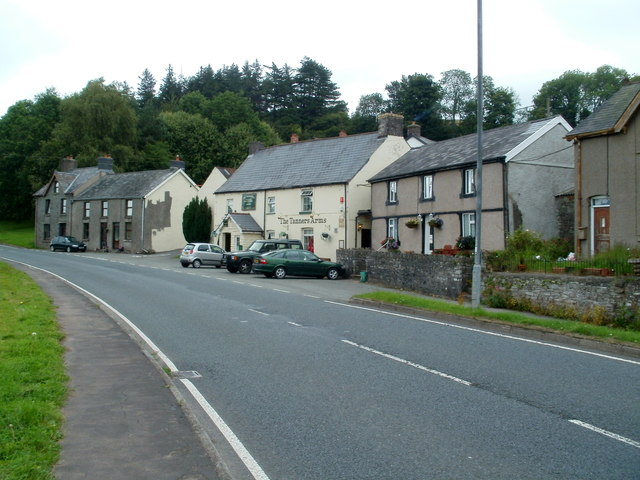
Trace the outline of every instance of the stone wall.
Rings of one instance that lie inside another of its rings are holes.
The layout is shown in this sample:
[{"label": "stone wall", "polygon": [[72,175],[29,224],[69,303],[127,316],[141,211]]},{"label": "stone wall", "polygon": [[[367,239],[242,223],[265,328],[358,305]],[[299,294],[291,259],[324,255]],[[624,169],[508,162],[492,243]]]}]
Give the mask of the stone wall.
[{"label": "stone wall", "polygon": [[456,299],[462,294],[470,292],[473,261],[470,257],[439,255],[429,255],[382,251],[374,251],[366,249],[343,249],[337,251],[337,261],[345,266],[351,275],[357,275],[366,270],[368,279],[389,287],[412,291],[428,295]]}]

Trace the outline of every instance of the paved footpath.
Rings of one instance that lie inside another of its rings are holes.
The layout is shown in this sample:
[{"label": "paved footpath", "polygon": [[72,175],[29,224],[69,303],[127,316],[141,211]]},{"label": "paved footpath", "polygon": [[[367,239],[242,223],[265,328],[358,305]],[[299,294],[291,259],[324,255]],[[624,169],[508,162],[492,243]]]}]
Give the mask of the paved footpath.
[{"label": "paved footpath", "polygon": [[143,353],[144,349],[126,333],[118,323],[84,295],[64,282],[45,273],[14,264],[18,268],[29,274],[52,299],[57,308],[58,320],[65,335],[65,364],[70,378],[68,399],[63,409],[64,421],[61,458],[53,471],[58,480],[90,479],[95,480],[170,480],[229,479],[222,465],[216,464],[214,448],[207,437],[199,435],[198,428],[181,408],[163,372]]}]

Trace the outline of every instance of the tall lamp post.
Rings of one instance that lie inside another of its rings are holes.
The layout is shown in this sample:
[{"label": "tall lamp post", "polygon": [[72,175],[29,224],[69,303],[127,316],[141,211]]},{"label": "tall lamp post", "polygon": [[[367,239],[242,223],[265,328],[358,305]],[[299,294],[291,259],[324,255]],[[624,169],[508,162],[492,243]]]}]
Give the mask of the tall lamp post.
[{"label": "tall lamp post", "polygon": [[482,0],[477,0],[477,39],[478,61],[477,90],[477,155],[476,178],[476,202],[475,225],[475,249],[474,262],[472,274],[472,307],[477,308],[480,304],[480,299],[482,287],[482,253],[481,244],[482,210],[482,177],[483,117],[483,54],[482,31]]}]

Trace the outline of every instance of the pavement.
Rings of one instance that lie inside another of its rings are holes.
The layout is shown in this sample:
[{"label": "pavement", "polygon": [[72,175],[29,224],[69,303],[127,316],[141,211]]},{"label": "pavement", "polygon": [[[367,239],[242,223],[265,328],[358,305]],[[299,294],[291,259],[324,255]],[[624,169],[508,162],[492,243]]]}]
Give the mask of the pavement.
[{"label": "pavement", "polygon": [[[64,334],[65,362],[70,381],[68,398],[62,412],[65,418],[60,462],[53,468],[57,480],[95,479],[124,480],[178,480],[230,480],[233,476],[219,459],[216,447],[223,448],[200,428],[196,415],[192,414],[160,364],[149,354],[147,346],[128,330],[127,326],[101,308],[91,299],[65,282],[42,271],[14,264],[34,279],[57,307],[58,321]],[[605,343],[578,337],[572,338],[558,333],[458,317],[457,322],[524,336],[640,358],[640,349],[636,346]],[[410,313],[419,313],[405,307],[378,304],[374,306]]]},{"label": "pavement", "polygon": [[65,362],[70,381],[68,398],[63,410],[65,420],[61,445],[61,459],[54,469],[55,478],[62,480],[90,479],[129,480],[178,480],[225,480],[230,478],[223,465],[217,461],[215,448],[210,439],[200,431],[196,421],[182,407],[169,379],[156,362],[146,355],[144,346],[136,342],[121,325],[85,295],[62,281],[43,272],[15,265],[29,274],[52,299],[57,308],[58,321],[64,334]]}]

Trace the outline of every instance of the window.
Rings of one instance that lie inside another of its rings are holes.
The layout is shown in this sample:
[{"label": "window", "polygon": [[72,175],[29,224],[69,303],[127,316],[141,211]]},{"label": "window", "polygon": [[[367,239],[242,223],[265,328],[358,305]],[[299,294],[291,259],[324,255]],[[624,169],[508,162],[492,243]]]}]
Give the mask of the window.
[{"label": "window", "polygon": [[464,195],[471,195],[475,194],[475,169],[471,168],[464,170],[464,187],[463,191]]},{"label": "window", "polygon": [[397,181],[389,181],[388,184],[388,203],[397,203]]},{"label": "window", "polygon": [[51,201],[50,199],[46,199],[45,202],[45,215],[50,215],[51,211]]},{"label": "window", "polygon": [[43,239],[45,240],[49,240],[51,237],[51,231],[50,224],[44,224],[43,227]]},{"label": "window", "polygon": [[129,199],[131,200],[126,200],[126,217],[127,217],[131,218],[133,215],[133,200]]},{"label": "window", "polygon": [[67,213],[67,200],[66,198],[62,198],[60,204],[60,212],[63,216],[64,215]]},{"label": "window", "polygon": [[108,216],[109,202],[107,201],[102,201],[102,217],[106,217]]},{"label": "window", "polygon": [[272,196],[267,198],[267,213],[272,214],[276,213],[276,205],[275,196]]},{"label": "window", "polygon": [[57,181],[55,181],[53,187],[53,192],[57,194],[57,192],[58,194],[60,189],[59,186],[59,182]]},{"label": "window", "polygon": [[433,175],[427,175],[423,176],[423,191],[422,196],[423,200],[426,200],[433,199]]},{"label": "window", "polygon": [[91,206],[90,202],[84,202],[84,218],[89,218],[90,216],[90,206]]},{"label": "window", "polygon": [[272,239],[276,238],[276,234],[275,231],[271,230],[269,230],[268,229],[266,238],[268,239]]},{"label": "window", "polygon": [[303,229],[302,232],[302,237],[304,248],[304,249],[309,251],[314,252],[314,240],[313,229]]},{"label": "window", "polygon": [[227,213],[233,213],[233,200],[232,198],[228,198],[226,201],[227,205]]},{"label": "window", "polygon": [[132,222],[125,222],[124,240],[127,241],[131,241],[132,239]]},{"label": "window", "polygon": [[88,223],[83,223],[83,230],[82,237],[83,241],[88,241],[89,239],[90,224],[87,222]]},{"label": "window", "polygon": [[388,219],[387,228],[387,236],[390,238],[398,239],[398,219],[396,218],[390,218]]},{"label": "window", "polygon": [[309,189],[301,190],[301,213],[308,213],[312,212],[313,206],[313,190]]},{"label": "window", "polygon": [[468,236],[475,237],[475,213],[462,213],[462,236],[464,237]]}]

